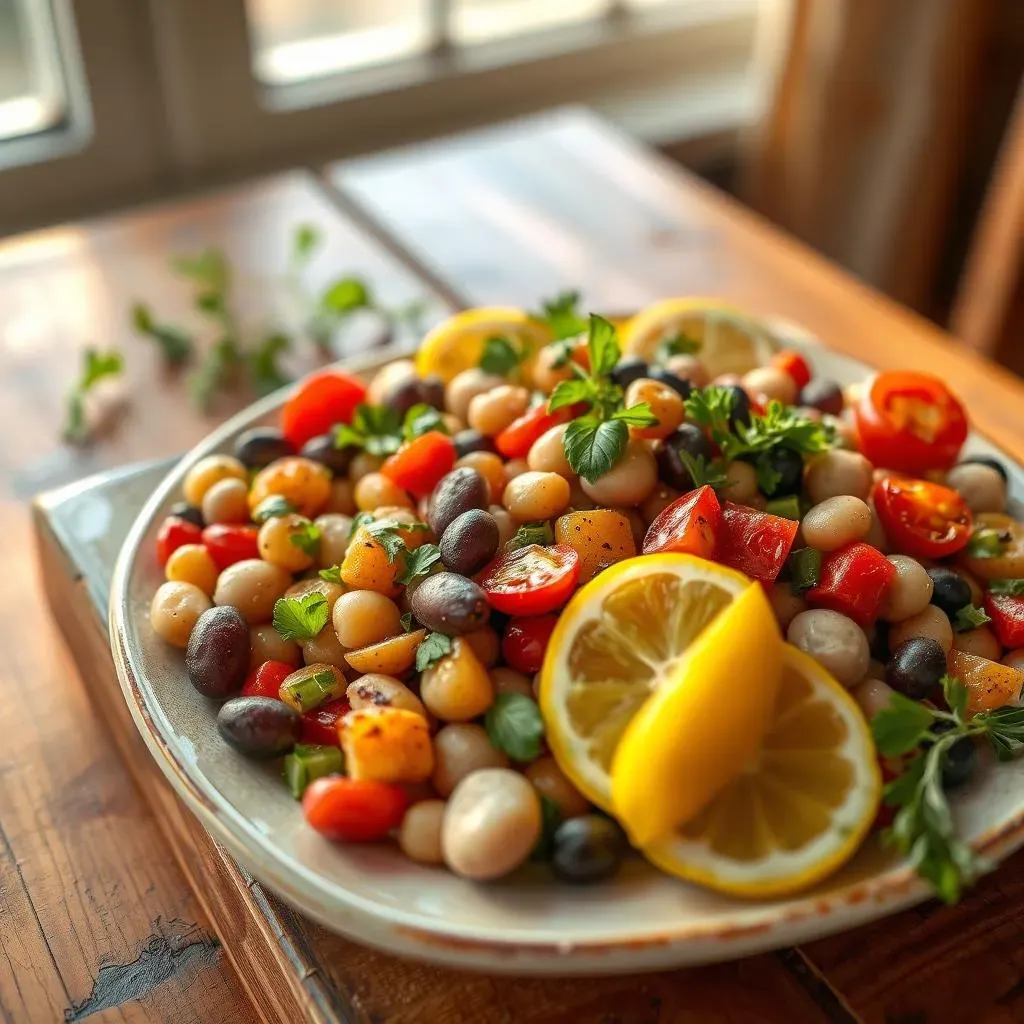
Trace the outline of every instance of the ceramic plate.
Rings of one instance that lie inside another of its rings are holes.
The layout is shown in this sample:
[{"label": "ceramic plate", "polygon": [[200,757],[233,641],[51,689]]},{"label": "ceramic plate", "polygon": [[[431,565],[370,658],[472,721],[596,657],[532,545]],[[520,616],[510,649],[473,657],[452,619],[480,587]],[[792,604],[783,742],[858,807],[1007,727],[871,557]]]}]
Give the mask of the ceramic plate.
[{"label": "ceramic plate", "polygon": [[[339,933],[397,954],[486,971],[553,975],[644,971],[733,958],[850,928],[927,898],[928,892],[908,867],[883,852],[872,839],[840,873],[798,897],[762,902],[737,901],[664,876],[637,858],[611,883],[583,889],[555,883],[543,867],[528,867],[498,884],[476,885],[442,870],[416,866],[390,847],[344,847],[331,844],[305,826],[298,806],[275,776],[276,769],[245,760],[220,741],[215,728],[215,707],[189,685],[181,653],[166,646],[149,628],[149,601],[163,577],[154,555],[155,532],[172,502],[179,498],[183,476],[197,460],[213,452],[230,452],[235,435],[257,423],[274,421],[283,398],[275,394],[232,419],[187,455],[152,495],[134,525],[119,558],[111,592],[111,640],[121,686],[140,733],[167,778],[208,830],[255,876],[299,910]],[[1024,839],[1024,760],[980,771],[975,782],[957,795],[956,812],[960,831],[991,857],[1002,858]],[[776,326],[787,342],[807,353],[817,372],[848,384],[866,377],[867,367],[818,347],[810,337],[788,324]],[[1024,470],[1010,465],[1014,494],[1024,494]],[[370,373],[387,359],[379,355],[352,368]],[[974,436],[968,446],[977,453],[996,449]]]}]

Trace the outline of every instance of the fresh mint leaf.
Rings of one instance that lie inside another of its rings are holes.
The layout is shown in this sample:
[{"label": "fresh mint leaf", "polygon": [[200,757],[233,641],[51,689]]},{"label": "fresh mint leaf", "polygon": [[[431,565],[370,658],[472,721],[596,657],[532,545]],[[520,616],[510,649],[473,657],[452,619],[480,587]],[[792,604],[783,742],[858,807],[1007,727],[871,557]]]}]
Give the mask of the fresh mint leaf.
[{"label": "fresh mint leaf", "polygon": [[595,378],[606,377],[617,365],[621,356],[621,352],[617,339],[615,327],[608,321],[596,314],[590,314],[588,330],[588,348],[590,359],[590,377]]},{"label": "fresh mint leaf", "polygon": [[430,632],[416,648],[416,671],[423,672],[452,651],[452,641],[450,637],[437,632]]},{"label": "fresh mint leaf", "polygon": [[478,364],[480,368],[486,372],[500,376],[506,376],[512,373],[522,361],[523,355],[509,338],[501,336],[492,336],[485,340],[482,353]]},{"label": "fresh mint leaf", "polygon": [[578,308],[580,296],[579,291],[567,291],[559,294],[554,299],[542,301],[541,312],[531,314],[531,318],[547,325],[556,340],[574,338],[587,330],[587,322],[579,315]]},{"label": "fresh mint leaf", "polygon": [[289,535],[289,541],[291,545],[297,547],[309,556],[315,558],[318,553],[322,532],[318,526],[312,522],[305,522],[296,527]]},{"label": "fresh mint leaf", "polygon": [[506,544],[504,550],[507,552],[531,545],[548,546],[554,543],[554,532],[550,522],[546,521],[541,523],[532,523],[519,526],[512,538]]},{"label": "fresh mint leaf", "polygon": [[300,641],[313,638],[318,635],[327,623],[329,615],[329,607],[326,598],[318,592],[312,592],[300,597],[278,599],[274,606],[273,624],[283,639]]},{"label": "fresh mint leaf", "polygon": [[411,551],[407,550],[404,557],[404,567],[402,571],[396,578],[396,582],[403,585],[407,585],[418,577],[428,575],[431,569],[440,559],[440,551],[438,546],[434,544],[424,544]]},{"label": "fresh mint leaf", "polygon": [[984,610],[972,604],[969,604],[957,610],[954,620],[953,625],[956,632],[965,632],[982,626],[992,621]]},{"label": "fresh mint leaf", "polygon": [[988,587],[990,594],[1001,596],[1024,596],[1024,578],[1016,579],[999,578],[989,581]]},{"label": "fresh mint leaf", "polygon": [[898,757],[918,748],[923,740],[930,738],[929,728],[935,720],[934,714],[924,705],[910,699],[895,691],[888,705],[877,712],[871,720],[871,728],[876,748],[883,757]]},{"label": "fresh mint leaf", "polygon": [[504,752],[515,761],[522,763],[531,761],[539,756],[544,727],[539,709],[535,701],[521,693],[499,693],[485,715],[485,726],[491,745],[496,749]]},{"label": "fresh mint leaf", "polygon": [[328,286],[321,296],[320,301],[320,306],[323,311],[338,316],[345,316],[357,310],[368,308],[372,303],[368,287],[362,279],[352,276],[339,279]]},{"label": "fresh mint leaf", "polygon": [[612,419],[623,422],[630,426],[644,427],[657,425],[659,421],[652,411],[649,403],[643,402],[624,409],[620,409],[613,413]]},{"label": "fresh mint leaf", "polygon": [[342,584],[340,569],[340,565],[335,565],[324,569],[320,569],[318,574],[320,578],[326,581],[335,583]]},{"label": "fresh mint leaf", "polygon": [[283,495],[273,494],[261,501],[252,512],[252,519],[257,523],[261,524],[272,518],[287,516],[295,512],[295,508]]},{"label": "fresh mint leaf", "polygon": [[595,386],[593,381],[588,378],[576,378],[560,382],[555,388],[548,402],[548,411],[553,412],[560,408],[573,405],[582,402],[593,402],[595,395]]},{"label": "fresh mint leaf", "polygon": [[575,473],[592,483],[612,469],[622,459],[628,439],[628,431],[625,423],[619,420],[602,421],[592,414],[571,421],[567,426],[563,438],[564,452],[567,460]]}]

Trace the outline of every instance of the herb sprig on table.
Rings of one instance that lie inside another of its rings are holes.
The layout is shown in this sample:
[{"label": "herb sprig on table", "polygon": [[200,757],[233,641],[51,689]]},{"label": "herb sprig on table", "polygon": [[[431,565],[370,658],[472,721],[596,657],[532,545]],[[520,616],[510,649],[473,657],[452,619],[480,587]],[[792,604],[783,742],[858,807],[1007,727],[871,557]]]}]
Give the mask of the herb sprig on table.
[{"label": "herb sprig on table", "polygon": [[123,355],[115,349],[104,352],[90,347],[83,350],[82,370],[78,379],[67,397],[66,419],[62,431],[62,438],[71,443],[81,443],[89,438],[91,430],[86,416],[85,399],[101,380],[120,376],[124,369]]},{"label": "herb sprig on table", "polygon": [[884,787],[884,803],[898,808],[892,826],[885,832],[885,840],[909,858],[919,874],[933,885],[939,897],[952,904],[990,865],[957,836],[951,812],[942,784],[942,771],[956,742],[983,736],[1000,760],[1011,760],[1024,748],[1024,707],[1009,706],[967,717],[968,689],[960,680],[946,674],[941,681],[949,711],[937,710],[894,692],[887,707],[876,713],[871,724],[875,744],[881,757],[892,758],[913,755],[902,774]]}]

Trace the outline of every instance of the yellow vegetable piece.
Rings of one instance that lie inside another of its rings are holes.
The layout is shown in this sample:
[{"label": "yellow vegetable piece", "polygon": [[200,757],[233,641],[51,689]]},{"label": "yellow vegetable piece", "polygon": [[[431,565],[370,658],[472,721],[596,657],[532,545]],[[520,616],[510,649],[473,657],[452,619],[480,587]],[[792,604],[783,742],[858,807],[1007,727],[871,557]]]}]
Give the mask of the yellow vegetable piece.
[{"label": "yellow vegetable piece", "polygon": [[345,661],[360,674],[377,673],[394,676],[402,674],[413,666],[416,649],[426,635],[426,629],[419,629],[414,631],[389,638],[381,642],[349,652],[345,656]]},{"label": "yellow vegetable piece", "polygon": [[[403,571],[404,563],[400,556],[390,562],[384,548],[363,525],[353,535],[340,566],[340,578],[349,588],[371,590],[393,597],[400,593],[401,585],[396,582],[396,577]],[[408,550],[414,550],[420,546],[428,535],[425,531],[402,529],[400,521],[396,521],[399,535]]]},{"label": "yellow vegetable piece", "polygon": [[988,659],[953,649],[946,655],[949,674],[958,677],[968,689],[967,714],[974,715],[981,711],[994,710],[1019,699],[1024,678],[1024,673],[1013,667],[995,662]]},{"label": "yellow vegetable piece", "polygon": [[398,708],[382,707],[355,710],[345,714],[339,726],[340,743],[346,759],[346,773],[352,778],[391,782],[420,782],[429,778],[434,769],[434,754],[426,718],[415,712]]},{"label": "yellow vegetable piece", "polygon": [[601,569],[637,555],[636,547],[629,519],[623,514],[610,509],[598,509],[590,511],[571,512],[559,517],[555,524],[555,538],[557,543],[571,546],[580,556],[580,584],[590,581]]},{"label": "yellow vegetable piece", "polygon": [[324,509],[331,495],[331,479],[329,471],[321,464],[301,456],[291,456],[275,460],[256,474],[250,488],[248,500],[251,511],[270,495],[279,495],[285,498],[300,514],[312,519]]},{"label": "yellow vegetable piece", "polygon": [[632,718],[617,747],[611,769],[613,811],[636,845],[647,845],[692,819],[729,781],[756,757],[762,737],[771,722],[782,669],[782,639],[768,599],[760,586],[751,585],[714,620],[670,671],[667,678]]}]

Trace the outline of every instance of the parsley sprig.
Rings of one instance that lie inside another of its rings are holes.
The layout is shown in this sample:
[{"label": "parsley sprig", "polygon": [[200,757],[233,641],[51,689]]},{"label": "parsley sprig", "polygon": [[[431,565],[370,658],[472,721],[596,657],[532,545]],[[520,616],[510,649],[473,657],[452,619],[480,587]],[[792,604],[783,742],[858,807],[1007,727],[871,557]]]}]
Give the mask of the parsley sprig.
[{"label": "parsley sprig", "polygon": [[478,365],[485,372],[505,377],[513,374],[525,357],[525,352],[513,340],[503,336],[493,336],[485,340]]},{"label": "parsley sprig", "polygon": [[[1013,759],[1024,747],[1024,707],[1009,706],[967,717],[968,689],[959,679],[946,675],[941,681],[949,711],[935,710],[894,692],[888,705],[875,715],[871,724],[875,744],[881,757],[900,757],[915,753],[903,774],[885,786],[884,802],[899,809],[884,839],[909,858],[919,874],[933,885],[939,897],[948,903],[957,902],[962,892],[990,867],[987,862],[958,837],[942,784],[942,769],[954,744],[966,737],[984,737],[1000,760]],[[946,731],[937,733],[934,728],[939,722]]]},{"label": "parsley sprig", "polygon": [[[420,576],[428,575],[433,567],[440,559],[440,550],[437,544],[423,544],[414,549],[408,549],[402,533],[412,531],[417,532],[429,530],[428,524],[421,522],[405,523],[389,518],[375,520],[372,513],[361,513],[353,519],[352,536],[362,527],[370,537],[382,547],[389,563],[401,560],[401,566],[396,577],[396,583],[407,585]],[[322,570],[321,576],[333,580],[333,576],[325,577]]]},{"label": "parsley sprig", "polygon": [[424,403],[419,403],[410,408],[403,419],[394,408],[384,405],[371,405],[363,403],[357,406],[350,424],[338,424],[334,431],[334,446],[339,449],[349,447],[361,448],[371,455],[385,457],[395,453],[404,441],[412,440],[429,431],[448,432],[440,412],[435,408]]},{"label": "parsley sprig", "polygon": [[982,626],[992,621],[984,610],[972,604],[968,604],[956,611],[953,627],[956,632],[966,632]]},{"label": "parsley sprig", "polygon": [[104,352],[90,347],[83,350],[83,363],[79,378],[74,385],[68,395],[66,417],[62,432],[63,439],[70,443],[81,443],[89,439],[91,430],[86,413],[85,396],[103,379],[121,376],[125,367],[122,353],[114,349]]},{"label": "parsley sprig", "polygon": [[548,300],[542,300],[540,312],[531,313],[531,318],[547,326],[556,341],[577,337],[588,329],[587,320],[580,315],[578,308],[581,294],[577,291],[565,291]]}]

